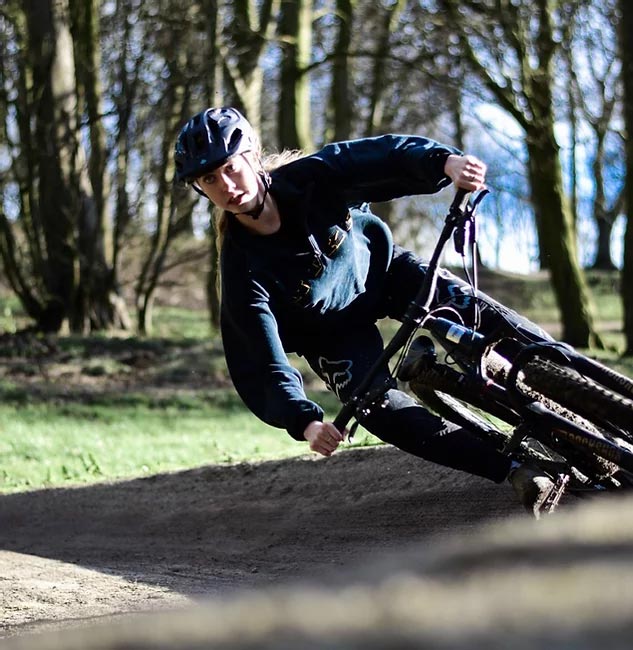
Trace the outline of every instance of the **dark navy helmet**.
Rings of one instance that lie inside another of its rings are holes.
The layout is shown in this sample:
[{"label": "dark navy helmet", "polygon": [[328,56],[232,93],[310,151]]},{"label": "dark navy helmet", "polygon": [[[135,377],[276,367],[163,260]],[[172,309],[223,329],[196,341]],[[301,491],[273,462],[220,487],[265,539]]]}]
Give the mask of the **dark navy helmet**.
[{"label": "dark navy helmet", "polygon": [[251,125],[239,111],[230,107],[209,108],[193,116],[180,131],[175,146],[176,177],[178,181],[189,183],[206,173],[222,165],[232,156],[256,149],[257,140]]}]

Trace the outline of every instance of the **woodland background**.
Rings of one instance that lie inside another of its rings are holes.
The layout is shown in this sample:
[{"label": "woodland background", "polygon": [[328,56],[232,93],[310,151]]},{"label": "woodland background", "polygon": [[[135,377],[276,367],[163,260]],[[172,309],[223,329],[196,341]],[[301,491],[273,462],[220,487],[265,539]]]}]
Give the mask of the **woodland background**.
[{"label": "woodland background", "polygon": [[[208,268],[206,289],[211,325],[218,324],[218,297],[215,290],[216,253],[207,204],[174,183],[172,152],[177,131],[190,115],[210,105],[230,104],[241,108],[261,133],[266,149],[299,148],[309,152],[328,141],[393,132],[419,133],[454,144],[487,160],[492,198],[486,198],[482,262],[493,269],[534,238],[529,267],[548,271],[557,300],[563,339],[580,347],[600,346],[585,269],[617,270],[622,278],[631,277],[633,266],[633,219],[626,219],[633,204],[633,146],[627,136],[633,129],[633,6],[626,0],[334,0],[160,0],[150,3],[133,0],[6,0],[0,9],[0,254],[5,284],[15,294],[35,331],[86,333],[119,329],[149,335],[157,287],[184,261]],[[404,243],[424,254],[433,241],[443,209],[424,197],[376,207]],[[626,352],[633,355],[633,283],[621,281]]]}]

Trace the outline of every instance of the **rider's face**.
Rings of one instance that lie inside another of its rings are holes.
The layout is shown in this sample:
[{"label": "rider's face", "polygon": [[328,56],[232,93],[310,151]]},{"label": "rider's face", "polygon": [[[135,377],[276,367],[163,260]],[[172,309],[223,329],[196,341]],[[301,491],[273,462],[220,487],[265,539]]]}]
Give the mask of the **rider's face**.
[{"label": "rider's face", "polygon": [[241,213],[253,208],[256,204],[259,190],[259,178],[252,165],[246,157],[247,153],[231,157],[226,163],[196,179],[196,184],[215,206],[233,213]]}]

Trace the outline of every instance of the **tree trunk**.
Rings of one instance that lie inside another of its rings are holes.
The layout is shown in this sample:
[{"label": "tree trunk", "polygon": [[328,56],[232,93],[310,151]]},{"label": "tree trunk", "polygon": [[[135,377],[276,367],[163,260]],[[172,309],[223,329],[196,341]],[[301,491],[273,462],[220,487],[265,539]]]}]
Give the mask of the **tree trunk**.
[{"label": "tree trunk", "polygon": [[113,245],[107,201],[109,186],[106,168],[107,160],[106,137],[102,119],[102,93],[100,75],[99,3],[94,0],[71,0],[70,5],[73,16],[73,31],[79,93],[82,104],[80,113],[87,119],[90,148],[88,164],[89,185],[82,194],[83,209],[79,214],[78,234],[77,241],[79,257],[79,276],[76,299],[70,321],[72,331],[85,331],[106,329],[114,325],[125,328],[129,325],[129,317],[124,309],[124,302],[117,296],[116,276],[112,269]]},{"label": "tree trunk", "polygon": [[[70,6],[73,16],[73,34],[75,58],[77,65],[77,77],[81,103],[80,112],[87,119],[90,144],[89,173],[98,222],[95,233],[105,254],[105,246],[111,245],[107,235],[106,200],[109,190],[106,173],[107,155],[105,130],[102,120],[102,91],[100,78],[101,56],[100,50],[99,3],[95,0],[70,0]],[[111,261],[111,251],[108,251],[107,260]]]},{"label": "tree trunk", "polygon": [[598,232],[595,257],[591,267],[597,270],[616,270],[611,253],[611,238],[614,226],[614,220],[608,215],[597,211],[593,213]]},{"label": "tree trunk", "polygon": [[390,46],[393,30],[406,4],[405,0],[398,0],[385,9],[380,6],[376,10],[385,12],[380,27],[380,32],[377,36],[373,63],[371,89],[369,96],[369,111],[365,127],[365,135],[369,136],[380,133],[384,119],[384,100],[386,89],[386,64],[390,51]]},{"label": "tree trunk", "polygon": [[164,112],[163,121],[161,151],[157,176],[156,207],[156,221],[149,252],[145,260],[135,288],[137,309],[138,329],[140,334],[150,334],[152,330],[152,308],[156,289],[165,264],[167,253],[178,231],[176,224],[177,209],[176,194],[178,190],[173,183],[174,174],[173,143],[167,134],[174,133],[182,120],[185,91],[182,80],[178,76],[178,71],[186,70],[188,66],[188,53],[184,48],[180,49],[173,43],[172,51],[173,59],[167,62],[171,73],[163,101],[170,110]]},{"label": "tree trunk", "polygon": [[329,120],[330,124],[326,129],[325,140],[341,141],[350,138],[352,127],[353,106],[350,95],[350,75],[348,54],[351,42],[353,14],[355,0],[336,0],[336,12],[338,20],[338,29],[333,61],[329,105]]},{"label": "tree trunk", "polygon": [[231,23],[231,32],[235,47],[230,49],[224,45],[221,50],[224,66],[225,79],[237,99],[236,103],[244,112],[256,131],[260,132],[261,122],[261,100],[263,85],[263,68],[260,64],[260,60],[266,46],[271,37],[274,25],[273,16],[280,0],[263,0],[259,5],[249,0],[236,0],[231,4],[234,19]]},{"label": "tree trunk", "polygon": [[625,130],[628,135],[625,139],[626,145],[626,167],[625,202],[627,217],[627,222],[624,243],[624,258],[622,272],[621,292],[624,310],[624,329],[626,344],[626,354],[633,355],[633,283],[631,279],[633,275],[633,129],[633,44],[630,37],[633,32],[633,6],[629,0],[620,0],[620,10],[622,17],[620,28],[620,39],[623,65],[622,72],[624,88],[624,110]]},{"label": "tree trunk", "polygon": [[578,262],[576,240],[572,214],[563,190],[562,171],[554,136],[552,119],[548,128],[543,124],[532,136],[528,135],[529,173],[541,252],[550,274],[561,317],[562,327],[562,339],[574,346],[585,347],[601,345],[599,337],[595,332],[587,285]]},{"label": "tree trunk", "polygon": [[309,92],[308,77],[305,71],[310,61],[312,38],[312,0],[282,0],[280,23],[282,57],[280,78],[280,98],[278,118],[278,131],[279,147],[284,148],[306,150],[312,150],[310,98]]},{"label": "tree trunk", "polygon": [[593,217],[598,230],[597,249],[592,268],[604,270],[612,270],[616,268],[611,256],[611,235],[617,214],[617,200],[616,203],[615,212],[609,211],[605,194],[605,180],[603,170],[605,162],[605,144],[606,128],[594,128],[597,140],[596,152],[592,167],[595,181],[595,193],[593,203]]},{"label": "tree trunk", "polygon": [[59,330],[74,304],[77,282],[75,235],[78,212],[81,208],[78,178],[80,171],[77,165],[79,144],[76,109],[76,89],[72,42],[69,26],[68,3],[63,0],[26,0],[24,4],[29,38],[29,56],[33,78],[34,99],[33,118],[35,123],[34,144],[39,173],[38,200],[47,252],[46,268],[44,281],[49,297],[39,319],[38,325],[43,331],[54,332]]},{"label": "tree trunk", "polygon": [[[577,219],[576,210],[579,204],[579,191],[577,157],[578,151],[591,149],[587,142],[582,143],[582,130],[576,116],[579,110],[583,118],[582,127],[591,129],[596,144],[590,155],[595,190],[592,205],[592,215],[597,231],[596,253],[591,268],[611,271],[616,268],[611,255],[611,237],[615,221],[621,210],[621,191],[611,204],[607,198],[607,187],[615,182],[610,170],[613,166],[607,147],[608,136],[614,133],[614,113],[621,100],[620,86],[613,70],[616,66],[617,38],[615,31],[607,31],[615,20],[615,10],[610,1],[606,3],[590,3],[591,13],[580,18],[570,24],[570,28],[580,27],[577,44],[575,38],[562,39],[562,50],[569,76],[567,93],[571,151],[569,172],[571,183],[575,223]],[[584,55],[600,61],[600,65],[586,65],[584,61],[575,62],[574,50],[584,50]],[[588,20],[596,21],[592,31],[586,32],[582,23]],[[602,29],[601,38],[596,40],[595,35]]]},{"label": "tree trunk", "polygon": [[[37,282],[33,282],[29,273],[28,264],[24,264],[19,240],[24,238],[30,264],[34,267],[42,264],[42,251],[39,245],[39,232],[34,226],[33,211],[37,206],[32,180],[35,176],[34,159],[29,148],[22,148],[14,158],[11,169],[12,173],[0,174],[0,196],[6,196],[10,179],[15,181],[19,188],[19,210],[22,233],[16,237],[16,228],[5,214],[4,205],[0,206],[0,257],[6,280],[20,301],[27,314],[36,321],[41,316],[42,304],[36,293]],[[13,2],[2,22],[6,32],[0,40],[0,141],[9,142],[12,138],[7,127],[11,109],[15,111],[20,137],[30,141],[29,104],[26,84],[25,35],[24,16]],[[19,70],[16,97],[12,99],[9,94],[9,85],[6,81],[10,76],[10,55],[11,43],[18,44],[14,67]]]},{"label": "tree trunk", "polygon": [[[219,45],[221,33],[220,28],[222,24],[220,9],[216,0],[203,0],[203,7],[207,18],[205,22],[207,38],[206,42],[208,47],[207,58],[209,62],[209,72],[206,79],[207,104],[212,105],[222,104],[222,69],[220,65]],[[209,202],[208,209],[210,225],[208,231],[209,261],[209,271],[207,275],[205,287],[210,325],[212,331],[218,331],[220,324],[219,261],[219,256],[216,239],[216,230],[212,204]]]},{"label": "tree trunk", "polygon": [[[13,268],[11,275],[17,295],[39,330],[57,332],[66,320],[72,331],[83,332],[111,326],[123,303],[113,295],[112,273],[105,256],[106,188],[104,183],[106,159],[105,136],[101,121],[96,3],[70,6],[68,0],[28,1],[23,4],[23,18],[15,26],[25,34],[24,55],[17,55],[17,68],[20,72],[15,113],[19,131],[19,149],[13,169],[20,189],[21,212],[15,229],[21,229],[24,237],[11,232],[13,225],[4,220],[2,231],[4,263]],[[91,158],[86,162],[79,112],[87,116]],[[16,241],[26,245],[29,255],[18,260]],[[75,12],[71,30],[71,7]],[[83,64],[77,69],[75,61],[80,60]],[[80,110],[78,98],[83,100]]]},{"label": "tree trunk", "polygon": [[[114,97],[116,109],[116,123],[115,142],[116,156],[114,176],[115,188],[114,227],[113,237],[112,270],[114,286],[118,285],[123,239],[132,218],[130,200],[127,184],[132,139],[130,133],[133,109],[138,91],[140,72],[144,57],[141,52],[133,63],[128,57],[121,57],[114,74],[118,91]],[[117,0],[117,15],[123,15],[120,36],[123,51],[133,50],[130,43],[133,28],[132,19],[129,15],[124,13],[125,0]]]}]

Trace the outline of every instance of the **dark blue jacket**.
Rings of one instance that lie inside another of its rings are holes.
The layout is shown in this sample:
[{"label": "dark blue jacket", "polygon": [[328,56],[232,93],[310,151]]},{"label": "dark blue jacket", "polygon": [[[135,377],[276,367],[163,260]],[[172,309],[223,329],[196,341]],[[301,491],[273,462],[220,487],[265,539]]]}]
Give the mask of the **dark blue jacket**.
[{"label": "dark blue jacket", "polygon": [[319,340],[360,322],[375,322],[383,281],[391,260],[393,244],[388,226],[369,211],[368,202],[384,201],[408,195],[435,193],[450,183],[443,170],[447,155],[460,151],[421,137],[389,135],[327,145],[322,150],[272,171],[270,192],[278,204],[282,225],[277,233],[264,236],[249,233],[231,214],[221,257],[222,287],[222,335],[229,372],[239,395],[256,416],[271,425],[286,429],[293,438],[303,441],[303,431],[309,422],[323,419],[323,410],[305,396],[301,374],[289,364],[286,353],[318,349]]}]

